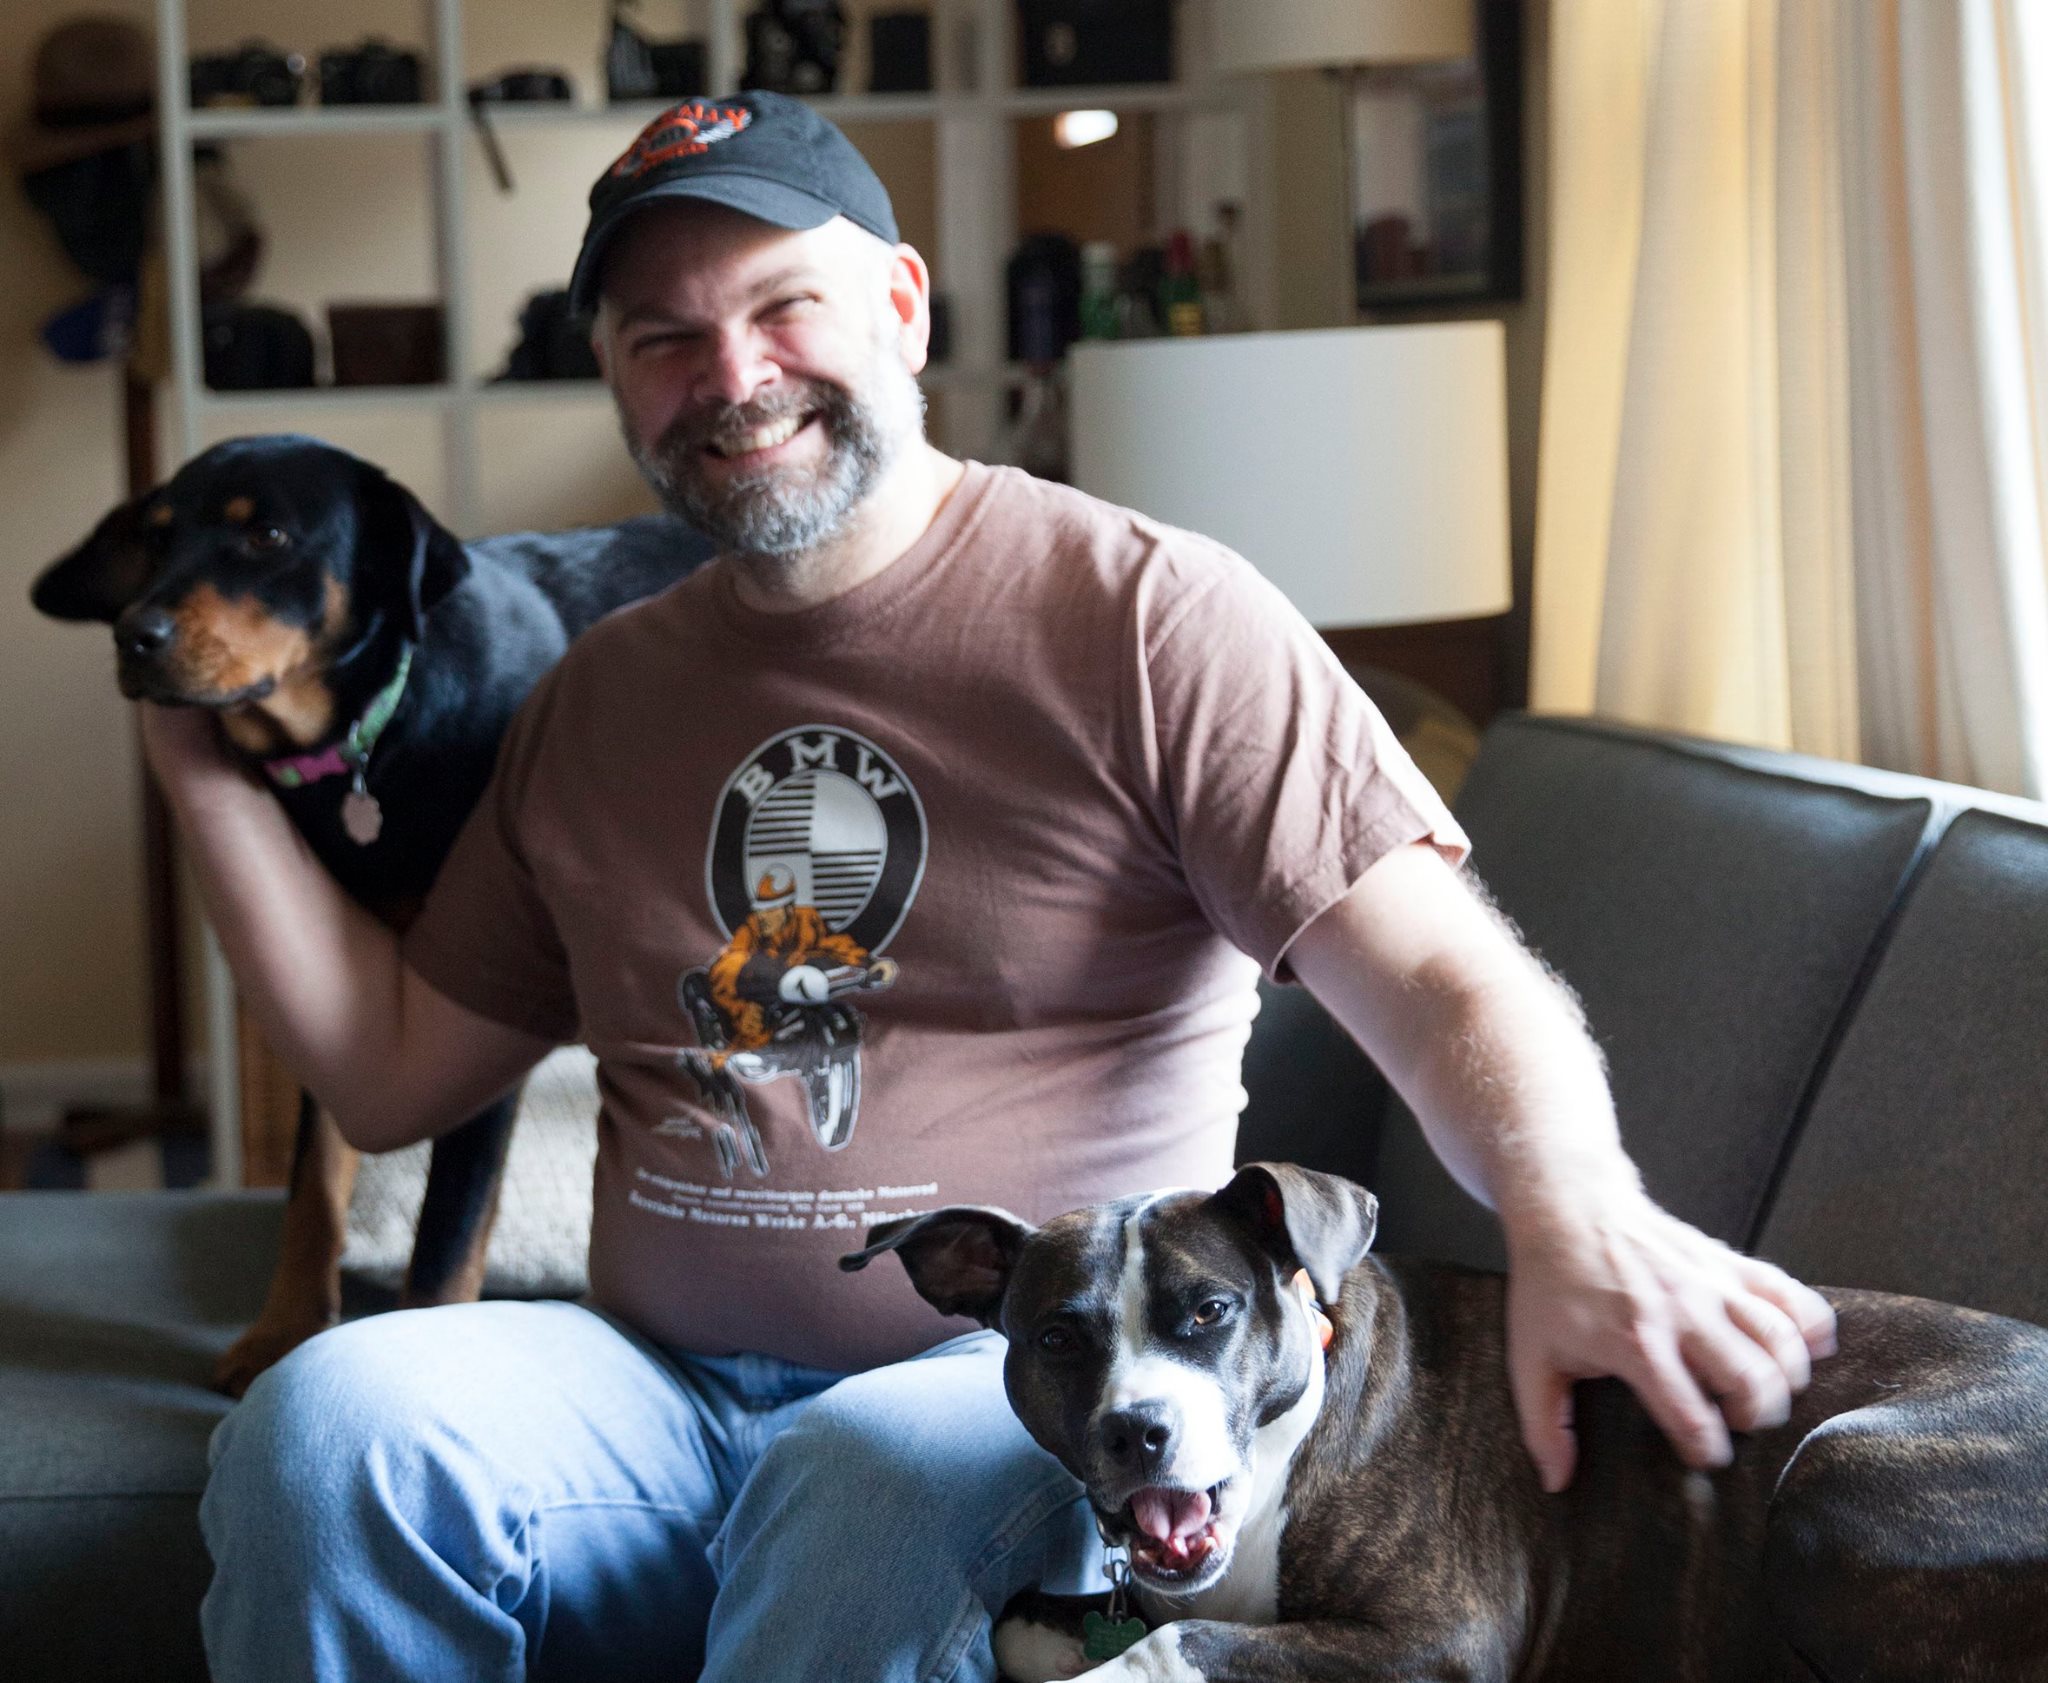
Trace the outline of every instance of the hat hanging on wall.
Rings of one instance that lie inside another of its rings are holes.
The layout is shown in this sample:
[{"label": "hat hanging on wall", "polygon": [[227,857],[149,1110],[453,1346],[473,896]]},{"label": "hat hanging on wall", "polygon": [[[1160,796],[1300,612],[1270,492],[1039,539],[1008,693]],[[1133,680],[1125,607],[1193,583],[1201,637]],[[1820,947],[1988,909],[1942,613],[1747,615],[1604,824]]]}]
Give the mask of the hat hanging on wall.
[{"label": "hat hanging on wall", "polygon": [[[143,260],[154,193],[154,51],[149,34],[127,19],[86,15],[49,29],[37,45],[31,83],[32,113],[9,134],[11,160],[28,200],[46,217],[68,258],[81,273],[102,286],[132,290]],[[132,295],[105,312],[91,332],[80,333],[76,321],[49,343],[60,357],[118,353],[134,307]]]},{"label": "hat hanging on wall", "polygon": [[39,42],[32,77],[33,113],[13,134],[9,152],[16,172],[25,176],[151,138],[153,133],[156,81],[153,45],[147,32],[126,18],[86,15],[56,25]]}]

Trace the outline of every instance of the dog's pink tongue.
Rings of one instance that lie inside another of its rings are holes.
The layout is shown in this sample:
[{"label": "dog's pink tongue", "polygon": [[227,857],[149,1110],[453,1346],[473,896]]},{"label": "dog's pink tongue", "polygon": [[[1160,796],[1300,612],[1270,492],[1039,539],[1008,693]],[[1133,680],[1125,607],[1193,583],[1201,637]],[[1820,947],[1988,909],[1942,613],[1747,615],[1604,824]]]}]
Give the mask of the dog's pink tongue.
[{"label": "dog's pink tongue", "polygon": [[1210,1501],[1206,1492],[1174,1490],[1149,1487],[1139,1491],[1131,1499],[1132,1513],[1138,1527],[1145,1535],[1161,1542],[1190,1536],[1206,1525],[1210,1515]]}]

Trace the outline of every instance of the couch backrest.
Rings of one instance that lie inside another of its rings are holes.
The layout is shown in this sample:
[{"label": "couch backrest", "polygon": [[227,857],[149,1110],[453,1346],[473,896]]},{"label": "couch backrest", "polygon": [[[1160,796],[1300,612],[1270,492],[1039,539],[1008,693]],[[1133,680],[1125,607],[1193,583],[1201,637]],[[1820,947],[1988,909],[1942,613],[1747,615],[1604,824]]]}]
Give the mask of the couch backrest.
[{"label": "couch backrest", "polygon": [[1965,811],[1949,826],[1913,885],[1872,977],[1817,1091],[1758,1237],[1758,1250],[1810,1280],[1912,1293],[2048,1322],[2048,826],[2013,814]]},{"label": "couch backrest", "polygon": [[[1820,762],[1692,742],[1586,721],[1513,716],[1491,726],[1457,807],[1475,843],[1474,868],[1529,941],[1579,994],[1609,1065],[1626,1142],[1658,1199],[1708,1232],[1742,1243],[1756,1223],[1789,1132],[1917,855],[1929,843],[1938,803],[1913,782]],[[1495,1222],[1438,1167],[1405,1106],[1390,1105],[1372,1183],[1381,1196],[1383,1247],[1499,1267],[1502,1259]]]}]

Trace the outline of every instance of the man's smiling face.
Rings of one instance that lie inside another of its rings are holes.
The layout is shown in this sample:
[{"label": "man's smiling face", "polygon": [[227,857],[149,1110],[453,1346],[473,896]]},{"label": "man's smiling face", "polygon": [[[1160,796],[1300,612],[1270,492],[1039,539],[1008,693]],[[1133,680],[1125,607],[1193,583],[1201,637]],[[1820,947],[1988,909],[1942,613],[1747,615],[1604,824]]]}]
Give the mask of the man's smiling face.
[{"label": "man's smiling face", "polygon": [[922,436],[922,399],[916,384],[928,333],[926,276],[909,247],[890,247],[842,219],[794,233],[712,204],[649,206],[618,234],[606,262],[595,343],[634,459],[670,510],[735,554],[797,556],[836,537],[906,445]]}]

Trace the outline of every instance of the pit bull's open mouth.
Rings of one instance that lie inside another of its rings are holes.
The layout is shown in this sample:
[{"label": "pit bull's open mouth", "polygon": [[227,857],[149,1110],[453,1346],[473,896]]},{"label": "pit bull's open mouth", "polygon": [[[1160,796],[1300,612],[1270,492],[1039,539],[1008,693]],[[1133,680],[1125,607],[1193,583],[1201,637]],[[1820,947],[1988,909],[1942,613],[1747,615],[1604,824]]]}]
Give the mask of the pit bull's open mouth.
[{"label": "pit bull's open mouth", "polygon": [[1134,1575],[1158,1588],[1174,1590],[1191,1588],[1226,1565],[1236,1529],[1236,1519],[1221,1512],[1230,1483],[1226,1481],[1202,1491],[1147,1486],[1132,1495],[1119,1517],[1129,1529],[1128,1545]]}]

